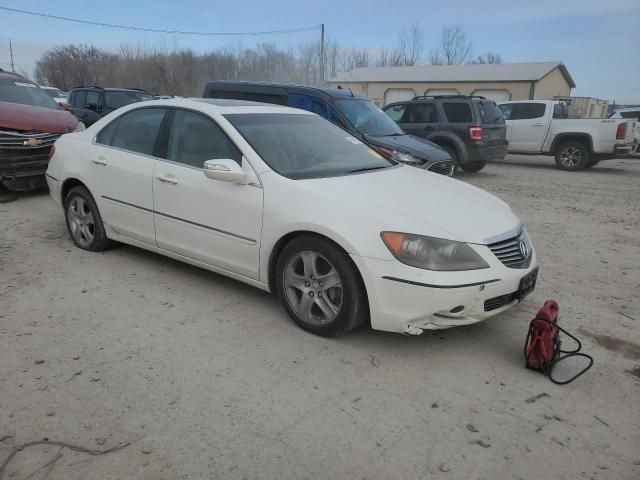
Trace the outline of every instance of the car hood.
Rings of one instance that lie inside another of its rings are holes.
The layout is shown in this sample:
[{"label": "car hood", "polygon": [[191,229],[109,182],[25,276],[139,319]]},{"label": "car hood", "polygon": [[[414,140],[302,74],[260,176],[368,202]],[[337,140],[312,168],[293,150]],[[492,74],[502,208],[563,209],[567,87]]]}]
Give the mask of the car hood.
[{"label": "car hood", "polygon": [[384,147],[404,153],[409,153],[419,158],[433,162],[451,160],[450,155],[444,150],[435,144],[431,142],[412,135],[404,134],[406,135],[388,136],[367,136],[366,140],[372,144]]},{"label": "car hood", "polygon": [[78,121],[73,115],[66,111],[6,102],[0,102],[0,128],[33,132],[58,133],[62,134],[71,132],[78,126]]},{"label": "car hood", "polygon": [[399,165],[388,169],[344,176],[303,181],[320,195],[333,197],[335,206],[366,223],[367,227],[379,231],[397,229],[405,232],[480,244],[486,244],[487,240],[518,228],[521,222],[506,203],[488,192],[454,179],[408,166]]}]

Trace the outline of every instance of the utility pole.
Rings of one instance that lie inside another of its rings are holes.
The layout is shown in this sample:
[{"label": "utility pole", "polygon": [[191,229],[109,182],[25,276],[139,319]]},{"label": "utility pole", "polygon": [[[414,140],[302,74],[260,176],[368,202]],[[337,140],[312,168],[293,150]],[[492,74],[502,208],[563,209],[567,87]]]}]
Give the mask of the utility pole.
[{"label": "utility pole", "polygon": [[10,38],[9,40],[10,50],[11,66],[12,72],[14,72],[15,74],[14,61],[12,46],[12,42]]},{"label": "utility pole", "polygon": [[320,65],[321,81],[321,85],[324,86],[325,84],[325,43],[324,39],[325,35],[325,27],[324,22],[321,26],[321,33],[320,56]]}]

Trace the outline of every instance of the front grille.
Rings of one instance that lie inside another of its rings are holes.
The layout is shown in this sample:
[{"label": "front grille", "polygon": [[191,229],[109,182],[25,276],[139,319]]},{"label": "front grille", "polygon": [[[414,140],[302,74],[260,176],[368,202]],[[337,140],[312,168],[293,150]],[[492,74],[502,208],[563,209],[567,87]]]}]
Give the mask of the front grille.
[{"label": "front grille", "polygon": [[444,161],[442,162],[434,163],[427,168],[427,170],[436,173],[446,175],[450,175],[452,171],[453,165],[452,161]]},{"label": "front grille", "polygon": [[60,134],[56,134],[37,132],[22,132],[24,133],[5,131],[0,131],[0,149],[4,151],[18,151],[22,152],[26,150],[49,148],[60,136]]},{"label": "front grille", "polygon": [[488,246],[495,256],[506,266],[510,268],[528,268],[532,255],[532,246],[526,231],[523,230],[518,236],[488,245]]},{"label": "front grille", "polygon": [[518,298],[518,291],[512,293],[503,295],[489,299],[484,302],[484,309],[486,312],[498,309],[504,306],[509,304]]}]

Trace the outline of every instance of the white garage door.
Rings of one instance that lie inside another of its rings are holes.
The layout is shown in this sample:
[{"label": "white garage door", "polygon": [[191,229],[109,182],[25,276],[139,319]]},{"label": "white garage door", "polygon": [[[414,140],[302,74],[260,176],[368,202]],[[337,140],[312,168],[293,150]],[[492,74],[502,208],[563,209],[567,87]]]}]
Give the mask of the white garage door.
[{"label": "white garage door", "polygon": [[430,89],[425,92],[425,95],[430,95],[434,96],[441,95],[458,95],[460,94],[458,90],[454,89]]},{"label": "white garage door", "polygon": [[511,100],[511,94],[508,90],[496,89],[478,89],[473,92],[473,95],[482,96],[488,99],[494,100],[497,104],[498,103]]},{"label": "white garage door", "polygon": [[394,88],[392,89],[388,89],[385,93],[385,105],[396,102],[401,101],[406,101],[411,99],[416,96],[414,89],[398,88]]}]

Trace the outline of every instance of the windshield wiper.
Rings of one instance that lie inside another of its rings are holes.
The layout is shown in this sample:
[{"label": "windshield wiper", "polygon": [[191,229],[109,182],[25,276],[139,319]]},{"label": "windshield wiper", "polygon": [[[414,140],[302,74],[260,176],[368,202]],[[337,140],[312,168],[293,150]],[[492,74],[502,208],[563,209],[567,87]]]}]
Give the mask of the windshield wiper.
[{"label": "windshield wiper", "polygon": [[388,166],[384,165],[386,166],[380,166],[364,167],[356,169],[355,169],[345,172],[349,174],[375,170],[388,168]]}]

